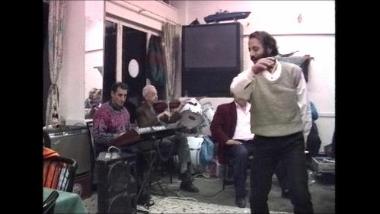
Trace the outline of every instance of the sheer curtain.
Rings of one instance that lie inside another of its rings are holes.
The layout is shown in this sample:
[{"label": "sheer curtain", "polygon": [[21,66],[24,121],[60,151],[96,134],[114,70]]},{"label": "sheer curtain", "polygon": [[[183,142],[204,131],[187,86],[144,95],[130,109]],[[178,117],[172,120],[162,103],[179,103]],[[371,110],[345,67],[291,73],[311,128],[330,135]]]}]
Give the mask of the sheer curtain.
[{"label": "sheer curtain", "polygon": [[163,37],[163,46],[166,71],[166,75],[167,79],[166,84],[166,95],[167,99],[179,98],[180,94],[180,91],[177,91],[177,87],[179,87],[181,68],[181,25],[174,25],[169,23],[165,23],[162,27]]},{"label": "sheer curtain", "polygon": [[66,1],[49,1],[49,7],[48,30],[48,47],[49,67],[49,71],[51,83],[48,92],[46,111],[46,119],[45,124],[48,125],[60,121],[53,121],[59,118],[58,114],[59,110],[59,92],[58,88],[57,83],[62,66],[63,50],[63,38],[64,14],[66,10]]}]

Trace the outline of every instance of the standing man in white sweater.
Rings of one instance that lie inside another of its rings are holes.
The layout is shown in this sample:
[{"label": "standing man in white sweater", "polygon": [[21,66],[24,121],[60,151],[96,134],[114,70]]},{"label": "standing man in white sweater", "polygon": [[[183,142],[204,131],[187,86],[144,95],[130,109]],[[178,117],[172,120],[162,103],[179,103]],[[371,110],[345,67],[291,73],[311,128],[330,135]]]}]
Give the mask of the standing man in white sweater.
[{"label": "standing man in white sweater", "polygon": [[290,198],[293,205],[295,214],[302,213],[313,214],[311,198],[308,188],[308,177],[306,169],[305,148],[305,144],[311,125],[311,114],[308,105],[306,82],[300,67],[294,64],[277,61],[275,57],[278,53],[276,41],[271,35],[264,31],[257,31],[249,35],[248,45],[251,59],[254,64],[251,69],[242,72],[237,76],[233,80],[230,87],[232,92],[238,96],[247,99],[251,104],[251,127],[252,131],[255,135],[254,140],[255,144],[254,157],[251,173],[251,196],[250,201],[251,213],[269,213],[267,202],[269,192],[270,192],[273,173],[280,160],[286,168]]}]

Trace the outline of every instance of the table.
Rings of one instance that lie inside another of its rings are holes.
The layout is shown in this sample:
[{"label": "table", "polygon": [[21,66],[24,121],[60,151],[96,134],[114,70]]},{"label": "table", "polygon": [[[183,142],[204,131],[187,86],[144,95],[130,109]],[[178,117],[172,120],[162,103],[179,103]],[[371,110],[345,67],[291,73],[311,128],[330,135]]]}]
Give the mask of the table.
[{"label": "table", "polygon": [[[54,210],[54,213],[82,213],[88,213],[88,212],[81,199],[79,195],[75,193],[56,190],[59,194],[59,197],[57,198]],[[47,200],[46,199],[54,189],[43,187],[43,200]]]}]

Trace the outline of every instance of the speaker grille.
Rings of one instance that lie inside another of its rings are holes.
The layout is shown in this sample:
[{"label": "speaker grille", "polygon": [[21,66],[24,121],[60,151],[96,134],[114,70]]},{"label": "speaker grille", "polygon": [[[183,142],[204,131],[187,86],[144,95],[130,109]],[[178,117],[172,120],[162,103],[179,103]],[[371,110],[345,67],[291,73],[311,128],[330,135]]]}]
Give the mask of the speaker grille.
[{"label": "speaker grille", "polygon": [[136,202],[137,186],[135,176],[135,156],[125,157],[115,160],[104,159],[104,152],[101,152],[96,162],[98,181],[98,213],[136,213]]}]

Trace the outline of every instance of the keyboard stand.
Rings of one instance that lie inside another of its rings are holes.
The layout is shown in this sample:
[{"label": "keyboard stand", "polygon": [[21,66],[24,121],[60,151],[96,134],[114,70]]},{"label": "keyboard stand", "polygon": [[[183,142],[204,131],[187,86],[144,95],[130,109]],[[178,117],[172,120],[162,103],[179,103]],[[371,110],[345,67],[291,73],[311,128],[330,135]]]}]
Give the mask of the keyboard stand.
[{"label": "keyboard stand", "polygon": [[[146,159],[148,163],[148,169],[142,183],[137,195],[136,200],[138,200],[142,192],[142,191],[146,185],[151,185],[152,173],[153,168],[156,161],[157,155],[157,151],[155,150],[148,150],[146,151],[141,151]],[[167,196],[166,192],[162,186],[162,185],[159,179],[153,183],[158,185],[164,196]],[[149,206],[145,206],[147,209],[141,210],[142,209],[139,210],[139,207],[145,207],[143,206],[138,206],[138,212],[139,211],[143,212],[144,213],[149,213]]]},{"label": "keyboard stand", "polygon": [[[147,152],[150,153],[149,161],[149,167],[148,172],[146,177],[149,178],[149,185],[155,184],[158,185],[158,186],[161,191],[163,196],[168,196],[161,183],[160,179],[158,179],[153,182],[152,181],[152,172],[154,167],[154,163],[157,162],[157,158],[159,158],[158,153],[160,151],[154,150],[149,151]],[[145,152],[144,152],[145,154],[147,153]]]}]

